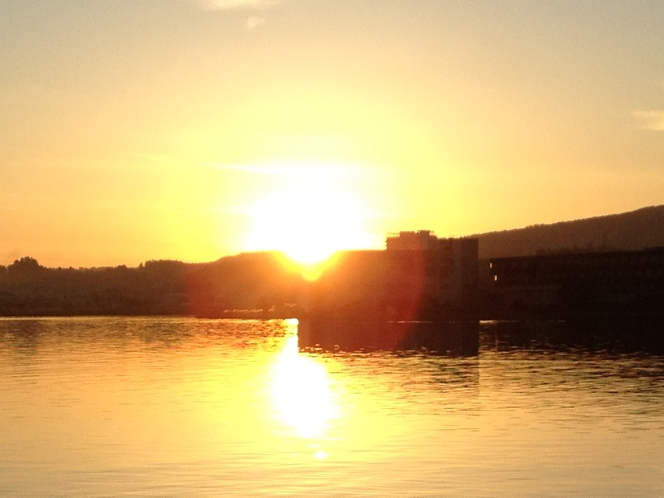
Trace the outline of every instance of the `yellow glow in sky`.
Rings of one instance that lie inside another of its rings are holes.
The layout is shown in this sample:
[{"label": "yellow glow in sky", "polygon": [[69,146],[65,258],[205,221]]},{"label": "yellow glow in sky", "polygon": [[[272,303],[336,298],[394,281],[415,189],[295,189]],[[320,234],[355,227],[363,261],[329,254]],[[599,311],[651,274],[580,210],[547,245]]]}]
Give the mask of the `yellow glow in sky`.
[{"label": "yellow glow in sky", "polygon": [[[280,249],[299,262],[318,261],[337,249],[380,248],[386,232],[429,228],[441,236],[459,236],[622,212],[664,203],[664,73],[662,66],[664,2],[587,0],[583,2],[466,1],[350,2],[139,0],[121,3],[23,0],[3,3],[0,29],[0,266],[27,255],[47,266],[136,265],[151,258],[204,262],[253,249]],[[363,178],[343,177],[352,164],[365,167]]]},{"label": "yellow glow in sky", "polygon": [[316,164],[290,166],[286,171],[288,181],[285,185],[278,183],[262,198],[249,208],[252,226],[246,245],[246,250],[279,250],[298,263],[309,265],[320,263],[338,250],[368,247],[373,243],[372,236],[365,231],[369,211],[362,198],[342,183],[343,173],[332,168]]}]

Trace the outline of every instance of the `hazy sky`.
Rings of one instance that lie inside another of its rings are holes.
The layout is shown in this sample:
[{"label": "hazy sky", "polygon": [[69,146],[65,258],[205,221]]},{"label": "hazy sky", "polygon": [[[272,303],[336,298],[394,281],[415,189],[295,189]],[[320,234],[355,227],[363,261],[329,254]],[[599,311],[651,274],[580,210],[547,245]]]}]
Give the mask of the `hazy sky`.
[{"label": "hazy sky", "polygon": [[135,265],[150,258],[205,261],[246,250],[303,246],[313,239],[322,247],[381,247],[385,231],[429,228],[446,237],[626,211],[664,202],[664,0],[586,1],[305,0],[0,0],[0,265],[28,254],[47,266]]}]

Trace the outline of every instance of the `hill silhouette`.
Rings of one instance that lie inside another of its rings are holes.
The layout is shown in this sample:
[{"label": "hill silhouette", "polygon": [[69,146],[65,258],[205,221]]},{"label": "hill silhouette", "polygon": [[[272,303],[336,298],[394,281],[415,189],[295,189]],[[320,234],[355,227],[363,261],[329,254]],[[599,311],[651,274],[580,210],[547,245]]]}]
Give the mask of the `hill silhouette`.
[{"label": "hill silhouette", "polygon": [[302,278],[295,269],[283,263],[284,256],[275,252],[257,252],[224,257],[214,262],[193,264],[169,260],[148,261],[133,269],[125,266],[94,268],[49,268],[41,266],[35,258],[25,257],[6,267],[0,265],[0,316],[51,315],[180,315],[218,316],[229,310],[259,310],[263,315],[288,316],[293,313],[289,308],[295,301]]},{"label": "hill silhouette", "polygon": [[479,239],[479,259],[522,256],[551,253],[623,250],[638,250],[650,247],[664,247],[664,205],[643,208],[630,212],[555,223],[530,226],[524,228],[476,234],[471,236]]}]

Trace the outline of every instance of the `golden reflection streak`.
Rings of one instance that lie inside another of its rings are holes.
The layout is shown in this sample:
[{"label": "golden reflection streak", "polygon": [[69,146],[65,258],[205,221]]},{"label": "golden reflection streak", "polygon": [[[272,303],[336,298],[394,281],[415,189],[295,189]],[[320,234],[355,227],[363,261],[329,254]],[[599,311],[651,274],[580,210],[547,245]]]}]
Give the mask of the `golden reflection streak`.
[{"label": "golden reflection streak", "polygon": [[[340,416],[340,410],[339,405],[331,388],[331,381],[324,365],[308,357],[299,354],[297,335],[288,338],[285,346],[274,365],[272,373],[271,395],[278,418],[284,424],[293,429],[298,436],[307,439],[319,438],[324,436],[329,428],[332,421]],[[315,458],[323,458],[327,456],[318,451]]]}]

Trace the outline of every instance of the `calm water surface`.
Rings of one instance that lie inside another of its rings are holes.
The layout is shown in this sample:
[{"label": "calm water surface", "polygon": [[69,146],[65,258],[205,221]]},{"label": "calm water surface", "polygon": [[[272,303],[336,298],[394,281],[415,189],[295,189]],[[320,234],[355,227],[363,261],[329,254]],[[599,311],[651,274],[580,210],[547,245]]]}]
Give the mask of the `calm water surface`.
[{"label": "calm water surface", "polygon": [[297,349],[297,321],[223,321],[171,318],[0,319],[0,496],[399,496],[611,496],[664,497],[664,358],[642,354],[622,355],[574,350],[562,352],[495,347],[490,324],[483,325],[482,346],[478,357],[459,358],[387,353],[304,353]]}]

